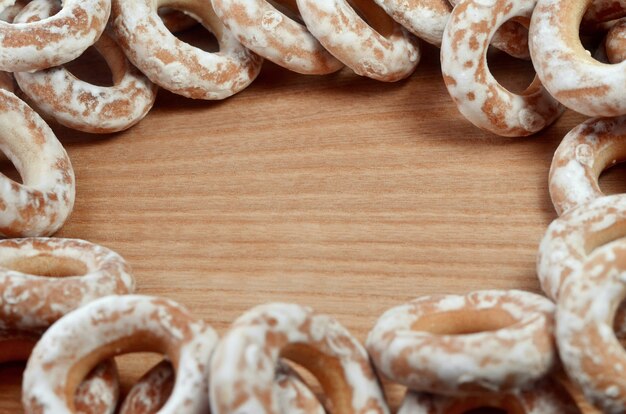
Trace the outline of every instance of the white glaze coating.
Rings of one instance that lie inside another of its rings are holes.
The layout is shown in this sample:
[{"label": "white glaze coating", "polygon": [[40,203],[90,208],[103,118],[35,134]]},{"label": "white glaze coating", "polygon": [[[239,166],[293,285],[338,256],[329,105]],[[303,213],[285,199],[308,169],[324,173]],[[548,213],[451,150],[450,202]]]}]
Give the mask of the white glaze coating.
[{"label": "white glaze coating", "polygon": [[417,40],[402,27],[386,15],[382,9],[375,11],[385,32],[381,34],[360,17],[346,0],[297,0],[298,7],[308,29],[328,51],[359,75],[368,77],[381,81],[392,82],[406,78],[414,71],[421,57]]},{"label": "white glaze coating", "polygon": [[61,65],[77,58],[99,38],[105,27],[109,17],[111,8],[110,0],[64,0],[62,10],[54,16],[37,22],[12,24],[0,20],[0,70],[12,72],[38,70]]},{"label": "white glaze coating", "polygon": [[521,94],[513,94],[498,83],[488,68],[486,52],[497,29],[505,22],[514,17],[529,19],[536,4],[536,0],[467,0],[455,7],[445,31],[441,48],[441,62],[444,79],[449,92],[461,113],[471,122],[478,127],[498,135],[512,137],[532,135],[553,123],[561,114],[563,109],[550,95],[537,79]]},{"label": "white glaze coating", "polygon": [[75,196],[75,181],[73,169],[66,152],[52,131],[39,115],[13,94],[0,88],[0,149],[13,163],[20,174],[24,184],[20,184],[0,174],[0,235],[6,237],[42,236],[54,234],[65,222],[73,208]]},{"label": "white glaze coating", "polygon": [[[244,89],[257,77],[262,64],[262,59],[242,46],[218,19],[209,2],[201,0],[143,0],[135,1],[113,0],[111,24],[118,43],[132,63],[156,84],[175,93],[194,99],[224,99]],[[158,8],[170,6],[185,11],[214,33],[221,50],[216,53],[205,52],[179,40],[166,28],[157,13]]]},{"label": "white glaze coating", "polygon": [[166,353],[177,368],[176,380],[172,394],[159,413],[204,413],[208,411],[207,390],[208,372],[210,356],[217,341],[217,336],[213,329],[190,315],[188,311],[173,301],[161,298],[133,295],[109,296],[90,303],[66,315],[48,329],[33,351],[24,373],[22,400],[26,413],[49,414],[72,413],[72,408],[67,396],[72,394],[76,385],[69,379],[78,380],[99,361],[126,352],[150,351]]},{"label": "white glaze coating", "polygon": [[550,171],[549,184],[551,199],[559,216],[569,210],[596,198],[604,196],[598,181],[599,177],[603,170],[626,158],[626,116],[612,118],[594,118],[586,121],[572,130],[563,140],[555,152]]},{"label": "white glaze coating", "polygon": [[[94,46],[105,59],[112,70],[114,85],[107,87],[90,84],[77,78],[62,66],[31,72],[19,72],[14,74],[20,88],[44,116],[54,119],[62,125],[86,132],[97,133],[112,133],[127,129],[142,120],[151,108],[156,97],[157,87],[127,60],[122,50],[108,34],[104,33]],[[41,20],[55,14],[60,7],[56,0],[33,0],[15,18],[15,22],[31,22]]]},{"label": "white glaze coating", "polygon": [[550,224],[540,244],[537,259],[537,273],[543,290],[549,298],[557,301],[562,283],[573,273],[579,270],[591,251],[601,245],[626,235],[626,195],[610,195],[593,200],[567,212]]},{"label": "white glaze coating", "polygon": [[[393,381],[405,385],[411,390],[449,395],[459,395],[517,390],[529,386],[547,374],[555,366],[556,352],[553,341],[553,320],[554,304],[544,297],[532,293],[512,290],[508,291],[477,291],[464,296],[446,295],[422,297],[406,304],[390,309],[381,316],[368,336],[366,346],[375,365],[380,372]],[[491,326],[485,328],[480,320],[488,317]],[[465,318],[459,327],[458,322],[464,314]],[[495,322],[496,317],[504,321]]]},{"label": "white glaze coating", "polygon": [[535,68],[540,79],[551,94],[564,105],[573,110],[589,116],[618,116],[626,113],[626,62],[615,64],[604,64],[594,59],[582,46],[579,36],[579,26],[585,11],[592,0],[538,0],[536,8],[532,16],[529,39],[531,54]]},{"label": "white glaze coating", "polygon": [[557,309],[557,341],[562,362],[569,376],[582,390],[587,400],[606,413],[622,413],[626,411],[626,382],[623,377],[626,366],[626,352],[619,342],[613,329],[615,315],[619,305],[626,297],[626,242],[622,239],[600,247],[591,254],[582,267],[565,281],[559,297]]},{"label": "white glaze coating", "polygon": [[544,380],[525,391],[520,391],[510,394],[496,394],[481,396],[475,396],[462,398],[445,396],[440,396],[410,392],[407,393],[397,414],[437,414],[464,413],[468,411],[479,412],[478,409],[486,407],[500,409],[507,413],[526,414],[582,414],[573,399],[555,380]]},{"label": "white glaze coating", "polygon": [[[68,239],[27,238],[0,240],[0,328],[25,329],[39,329],[46,328],[67,313],[98,298],[110,295],[132,293],[135,287],[135,283],[130,267],[122,257],[107,248],[82,240]],[[57,277],[78,265],[84,268],[85,273],[64,277]],[[37,270],[52,276],[43,276],[24,273],[22,269],[30,269],[37,265]]]},{"label": "white glaze coating", "polygon": [[326,74],[334,72],[342,68],[343,64],[330,54],[308,30],[305,26],[295,21],[277,9],[265,0],[211,0],[215,11],[226,26],[237,38],[242,44],[261,56],[279,65],[296,72],[304,74]]},{"label": "white glaze coating", "polygon": [[606,54],[609,62],[616,64],[626,60],[626,17],[616,22],[606,36],[605,45]]},{"label": "white glaze coating", "polygon": [[[120,410],[120,414],[148,414],[157,412],[167,400],[172,390],[175,379],[175,373],[174,369],[169,361],[165,360],[156,365],[141,378],[132,388],[128,394]],[[280,360],[277,366],[275,380],[279,388],[278,398],[281,412],[293,414],[324,414],[325,410],[314,394],[306,385],[296,372]]]},{"label": "white glaze coating", "polygon": [[347,414],[366,413],[389,413],[380,385],[364,348],[347,330],[331,317],[314,313],[312,309],[298,305],[274,303],[253,308],[237,319],[216,348],[211,364],[210,398],[212,414],[241,413],[281,413],[280,402],[280,388],[276,381],[276,367],[280,357],[288,358],[310,370],[319,380],[330,402],[331,412]]}]

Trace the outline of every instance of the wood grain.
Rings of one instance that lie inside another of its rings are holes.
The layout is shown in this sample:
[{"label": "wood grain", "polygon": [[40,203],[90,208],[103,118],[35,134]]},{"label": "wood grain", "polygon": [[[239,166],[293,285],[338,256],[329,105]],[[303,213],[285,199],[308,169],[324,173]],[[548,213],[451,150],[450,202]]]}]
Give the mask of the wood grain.
[{"label": "wood grain", "polygon": [[[257,81],[244,92],[223,102],[195,102],[161,91],[154,109],[142,123],[126,132],[104,138],[54,127],[70,154],[78,178],[76,209],[59,236],[82,238],[108,246],[127,258],[135,270],[139,293],[167,296],[184,304],[223,333],[231,321],[251,306],[272,301],[298,302],[334,316],[362,340],[383,310],[422,295],[437,293],[463,293],[484,288],[539,290],[535,269],[535,255],[540,238],[555,214],[548,197],[547,180],[551,158],[562,137],[585,118],[569,111],[555,125],[537,136],[521,139],[504,139],[479,131],[460,116],[449,97],[440,75],[437,50],[426,47],[422,64],[410,79],[396,84],[384,84],[361,78],[346,70],[326,77],[299,76],[267,63]],[[0,412],[19,412],[20,363],[0,367]],[[497,55],[489,63],[498,77],[516,89],[529,81],[531,65]],[[120,359],[125,387],[157,360],[152,355]],[[606,173],[602,182],[606,191],[626,191],[620,169]],[[402,389],[390,388],[391,405],[397,405]]]}]

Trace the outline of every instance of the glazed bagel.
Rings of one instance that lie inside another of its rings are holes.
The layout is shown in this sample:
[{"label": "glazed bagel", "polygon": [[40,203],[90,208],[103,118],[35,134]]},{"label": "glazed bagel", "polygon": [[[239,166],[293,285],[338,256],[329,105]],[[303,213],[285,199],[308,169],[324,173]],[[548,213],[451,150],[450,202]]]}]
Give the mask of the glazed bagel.
[{"label": "glazed bagel", "polygon": [[288,16],[298,10],[294,0],[279,0],[279,4],[285,7],[285,14],[276,8],[266,0],[212,0],[213,7],[218,16],[243,45],[263,57],[277,64],[295,72],[305,74],[326,74],[334,72],[342,68],[343,64],[330,54],[308,30],[304,25]]},{"label": "glazed bagel", "polygon": [[319,381],[329,401],[330,412],[349,414],[364,413],[389,413],[381,387],[364,348],[350,333],[331,317],[315,313],[312,309],[298,305],[274,303],[253,308],[237,319],[218,345],[211,362],[210,400],[212,413],[219,414],[238,412],[282,413],[280,401],[281,388],[276,381],[276,368],[280,357],[290,360],[309,370]]},{"label": "glazed bagel", "polygon": [[615,24],[611,28],[607,35],[605,43],[606,54],[609,62],[616,64],[626,60],[626,18],[620,20]]},{"label": "glazed bagel", "polygon": [[620,304],[626,297],[626,287],[623,274],[626,270],[626,243],[621,239],[596,249],[587,259],[581,268],[564,282],[557,305],[557,339],[561,359],[569,376],[582,390],[587,400],[606,413],[626,412],[626,385],[623,379],[623,371],[626,366],[626,352],[619,342],[613,329],[616,313]]},{"label": "glazed bagel", "polygon": [[[257,77],[263,60],[243,47],[218,19],[209,2],[201,0],[143,0],[135,1],[113,0],[111,26],[118,42],[131,62],[156,84],[175,93],[194,99],[224,99],[244,89]],[[169,7],[185,11],[215,34],[221,50],[216,53],[205,52],[179,40],[167,29],[157,12],[160,7]]]},{"label": "glazed bagel", "polygon": [[9,237],[40,236],[53,234],[64,224],[73,207],[75,196],[75,181],[72,166],[66,152],[52,131],[39,115],[13,94],[0,88],[0,148],[13,163],[20,174],[24,183],[20,184],[0,174],[0,236]]},{"label": "glazed bagel", "polygon": [[536,8],[532,16],[529,41],[532,59],[539,78],[551,94],[564,105],[573,110],[589,116],[618,116],[626,113],[626,62],[615,64],[605,64],[594,59],[582,46],[579,36],[579,27],[584,14],[592,0],[538,0]]},{"label": "glazed bagel", "polygon": [[0,20],[0,70],[9,72],[30,71],[43,69],[64,64],[73,60],[80,56],[89,46],[93,45],[103,32],[109,18],[111,7],[110,0],[64,0],[62,8],[56,15],[43,20],[25,23],[11,24]]},{"label": "glazed bagel", "polygon": [[560,215],[589,201],[604,196],[598,181],[601,173],[607,168],[612,166],[617,162],[626,161],[626,116],[612,118],[595,118],[586,121],[572,130],[562,141],[555,153],[550,170],[549,186],[551,198],[557,212]]},{"label": "glazed bagel", "polygon": [[487,48],[500,25],[513,18],[528,20],[533,12],[537,0],[496,0],[489,2],[478,0],[467,0],[456,6],[445,29],[441,50],[441,62],[444,79],[449,92],[461,113],[471,122],[478,127],[498,135],[511,137],[526,136],[538,132],[551,124],[561,115],[563,108],[546,90],[537,79],[521,94],[514,94],[503,87],[492,75],[487,64]]},{"label": "glazed bagel", "polygon": [[[420,52],[417,40],[391,18],[371,0],[352,0],[350,4],[345,0],[297,0],[298,9],[308,29],[328,51],[359,75],[386,82],[394,82],[408,77],[415,69],[420,59]],[[372,26],[362,18],[353,7],[357,8],[368,20]]]},{"label": "glazed bagel", "polygon": [[590,253],[602,245],[626,235],[626,196],[620,195],[612,195],[595,199],[569,211],[551,223],[540,244],[537,260],[537,273],[543,290],[548,297],[556,301],[564,281],[580,269]]},{"label": "glazed bagel", "polygon": [[530,386],[552,370],[556,361],[556,351],[553,338],[554,322],[553,318],[554,304],[545,298],[531,293],[514,291],[477,291],[464,296],[448,295],[424,297],[389,310],[379,319],[367,339],[366,345],[377,370],[393,381],[405,385],[411,390],[455,396],[480,393],[507,392]]},{"label": "glazed bagel", "polygon": [[121,296],[110,296],[96,300],[66,315],[49,328],[35,347],[26,367],[24,375],[22,400],[26,413],[46,414],[72,412],[75,408],[71,398],[81,380],[99,362],[123,353],[147,351],[166,354],[176,368],[176,379],[170,398],[158,413],[204,412],[208,410],[207,389],[209,359],[218,338],[213,329],[191,316],[187,310],[170,300],[145,296],[125,295]]},{"label": "glazed bagel", "polygon": [[44,329],[67,313],[96,299],[107,295],[133,293],[135,284],[130,267],[123,258],[111,250],[85,241],[72,239],[27,238],[21,239],[0,240],[0,327],[12,329]]},{"label": "glazed bagel", "polygon": [[101,363],[94,368],[80,384],[77,389],[74,398],[75,413],[80,414],[114,414],[119,397],[119,378],[116,363],[112,359]]},{"label": "glazed bagel", "polygon": [[[175,380],[175,373],[174,369],[169,361],[162,361],[145,374],[132,388],[124,401],[120,414],[156,413],[165,403],[171,394]],[[323,407],[312,392],[304,383],[297,373],[285,363],[279,361],[275,379],[279,388],[278,398],[281,412],[293,414],[325,414]]]},{"label": "glazed bagel", "polygon": [[[65,126],[85,132],[96,133],[111,133],[128,129],[143,119],[151,108],[156,97],[157,88],[127,60],[122,50],[108,34],[104,33],[93,47],[104,57],[112,72],[114,85],[109,87],[93,85],[77,78],[62,66],[34,72],[16,72],[15,77],[20,88],[43,115],[53,119]],[[55,14],[59,7],[57,0],[33,0],[15,18],[16,23],[41,20]]]},{"label": "glazed bagel", "polygon": [[491,409],[500,412],[519,414],[580,414],[581,412],[572,396],[554,380],[544,380],[527,390],[508,394],[493,394],[477,396],[459,397],[440,396],[410,392],[407,393],[397,414],[446,414],[477,413]]}]

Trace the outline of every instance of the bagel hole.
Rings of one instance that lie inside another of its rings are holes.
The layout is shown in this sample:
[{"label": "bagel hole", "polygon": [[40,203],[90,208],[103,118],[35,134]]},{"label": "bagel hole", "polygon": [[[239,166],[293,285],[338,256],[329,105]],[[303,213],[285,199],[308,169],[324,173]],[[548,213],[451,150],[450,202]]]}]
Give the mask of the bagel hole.
[{"label": "bagel hole", "polygon": [[303,382],[312,392],[316,397],[319,402],[326,408],[328,406],[326,402],[325,396],[321,385],[317,378],[305,367],[297,363],[287,359],[281,359],[281,363],[289,368],[299,375]]},{"label": "bagel hole", "polygon": [[515,58],[506,53],[492,47],[487,51],[487,62],[489,70],[498,83],[504,88],[514,94],[523,95],[534,83],[536,75],[533,65],[531,61]]},{"label": "bagel hole", "polygon": [[113,86],[113,75],[105,59],[94,47],[90,47],[77,59],[63,66],[77,78],[83,81],[97,86],[108,87]]},{"label": "bagel hole", "polygon": [[599,180],[598,180],[600,187],[604,194],[621,194],[626,193],[626,163],[623,163],[624,159],[612,159],[608,161],[608,168],[603,169],[600,173]]},{"label": "bagel hole", "polygon": [[372,0],[347,0],[349,4],[359,17],[365,21],[374,30],[383,37],[388,38],[395,32],[395,21],[379,6]]},{"label": "bagel hole", "polygon": [[436,313],[422,316],[410,327],[415,331],[422,331],[437,335],[465,335],[496,331],[510,326],[518,322],[505,311],[497,309],[485,309],[483,310],[464,310]]},{"label": "bagel hole", "polygon": [[[217,53],[220,49],[219,42],[214,34],[196,20],[197,24],[190,27],[181,27],[180,30],[171,31],[170,27],[167,28],[178,40],[209,53]],[[187,18],[195,20],[193,16],[187,14]],[[166,9],[171,12],[175,11],[181,13],[180,11],[172,9]],[[160,12],[165,9],[159,9]]]},{"label": "bagel hole", "polygon": [[280,12],[291,19],[305,26],[305,24],[299,12],[297,4],[295,0],[267,0],[270,4]]},{"label": "bagel hole", "polygon": [[446,414],[524,414],[526,411],[518,399],[509,395],[496,394],[490,395],[461,398],[446,411]]},{"label": "bagel hole", "polygon": [[26,274],[45,277],[67,277],[84,275],[88,273],[88,268],[84,262],[71,258],[54,256],[46,254],[41,255],[16,259],[5,263],[0,263],[3,267]]},{"label": "bagel hole", "polygon": [[3,153],[0,159],[0,172],[8,178],[16,183],[23,184],[23,179],[20,173],[17,169],[13,162],[7,158]]},{"label": "bagel hole", "polygon": [[134,385],[156,365],[163,361],[163,355],[156,353],[142,353],[130,353],[117,356],[115,359],[120,377],[120,401],[124,400]]}]

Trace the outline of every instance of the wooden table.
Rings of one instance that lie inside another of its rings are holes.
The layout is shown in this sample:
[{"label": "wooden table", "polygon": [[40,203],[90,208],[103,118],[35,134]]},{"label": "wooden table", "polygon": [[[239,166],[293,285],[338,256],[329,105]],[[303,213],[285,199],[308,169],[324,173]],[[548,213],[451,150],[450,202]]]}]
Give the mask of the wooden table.
[{"label": "wooden table", "polygon": [[[161,91],[154,109],[143,122],[125,133],[101,137],[54,128],[71,156],[77,179],[77,199],[74,213],[58,236],[86,239],[115,249],[133,265],[140,294],[167,296],[183,304],[223,333],[236,317],[256,304],[274,301],[302,303],[334,316],[362,340],[384,310],[419,296],[437,293],[462,293],[485,288],[539,290],[534,261],[539,240],[555,214],[548,197],[547,178],[552,154],[564,135],[585,118],[569,111],[547,131],[530,138],[504,139],[480,131],[465,120],[454,106],[441,79],[437,49],[425,47],[423,61],[414,75],[402,83],[385,84],[358,77],[347,70],[325,77],[300,76],[267,63],[258,79],[247,90],[223,102],[192,101]],[[19,389],[23,364],[8,364],[0,368],[0,412],[19,412]],[[529,82],[532,65],[498,55],[489,62],[496,76],[517,88]],[[119,359],[125,388],[159,358],[144,354]],[[602,184],[608,192],[626,191],[619,166],[603,176]],[[396,407],[402,389],[392,386],[389,396]]]}]

